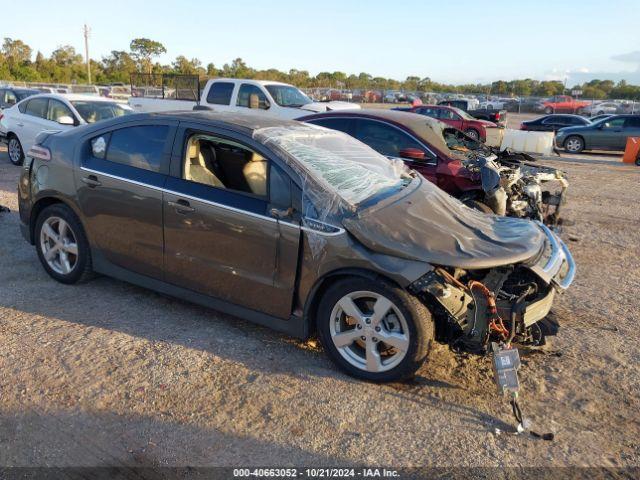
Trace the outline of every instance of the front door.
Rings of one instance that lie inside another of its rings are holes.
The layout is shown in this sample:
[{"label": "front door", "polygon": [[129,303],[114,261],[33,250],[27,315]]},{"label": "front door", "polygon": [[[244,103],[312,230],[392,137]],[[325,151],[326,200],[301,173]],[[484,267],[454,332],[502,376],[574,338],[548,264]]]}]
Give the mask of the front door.
[{"label": "front door", "polygon": [[227,302],[282,318],[288,318],[291,314],[297,264],[300,229],[291,210],[290,178],[248,139],[229,138],[225,133],[196,126],[192,128],[180,128],[172,162],[172,174],[165,187],[164,200],[164,224],[166,281]]},{"label": "front door", "polygon": [[590,143],[589,148],[611,150],[620,150],[624,148],[624,144],[626,140],[624,133],[625,117],[615,117],[602,123],[596,128],[593,129],[587,143]]},{"label": "front door", "polygon": [[82,211],[88,236],[97,249],[95,261],[104,261],[137,273],[159,279],[163,276],[162,190],[166,180],[169,167],[170,152],[176,127],[168,123],[138,124],[94,134],[85,138],[79,147],[80,168],[76,170],[76,180],[78,200]]}]

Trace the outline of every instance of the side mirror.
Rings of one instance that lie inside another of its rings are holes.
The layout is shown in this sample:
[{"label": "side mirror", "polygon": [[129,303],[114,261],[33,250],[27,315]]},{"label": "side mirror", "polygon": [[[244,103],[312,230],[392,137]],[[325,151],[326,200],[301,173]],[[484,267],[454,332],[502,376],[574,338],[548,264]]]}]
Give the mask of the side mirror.
[{"label": "side mirror", "polygon": [[15,105],[17,102],[18,101],[14,98],[9,98],[6,103],[9,105]]},{"label": "side mirror", "polygon": [[75,123],[74,119],[70,116],[65,115],[58,118],[57,123],[58,123],[62,125],[74,125]]},{"label": "side mirror", "polygon": [[400,150],[399,154],[401,158],[405,159],[422,161],[425,160],[426,156],[425,152],[419,149],[413,148],[406,148],[401,150]]},{"label": "side mirror", "polygon": [[250,94],[249,101],[249,108],[252,109],[259,109],[260,107],[259,102],[259,98],[257,94]]},{"label": "side mirror", "polygon": [[610,126],[611,126],[609,122],[604,122],[598,126],[599,129],[610,128]]}]

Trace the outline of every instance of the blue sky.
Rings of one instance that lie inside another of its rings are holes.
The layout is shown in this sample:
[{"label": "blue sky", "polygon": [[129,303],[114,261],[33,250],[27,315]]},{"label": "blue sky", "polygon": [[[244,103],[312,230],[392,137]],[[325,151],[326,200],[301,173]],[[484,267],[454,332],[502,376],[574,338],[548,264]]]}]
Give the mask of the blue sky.
[{"label": "blue sky", "polygon": [[[371,1],[327,0],[259,0],[201,1],[189,0],[119,1],[68,0],[57,2],[35,0],[13,5],[10,18],[4,10],[0,37],[18,38],[47,55],[59,45],[68,44],[83,52],[82,24],[87,22],[92,30],[90,49],[92,58],[99,58],[113,50],[127,50],[132,37],[147,37],[162,42],[168,51],[161,61],[168,63],[180,54],[219,66],[239,56],[254,68],[305,69],[314,74],[323,71],[364,72],[403,80],[407,75],[428,76],[437,81],[457,83],[519,78],[556,79],[566,76],[626,78],[631,81],[640,76],[640,30],[638,26],[638,0],[510,0]],[[624,62],[611,58],[623,55]]]}]

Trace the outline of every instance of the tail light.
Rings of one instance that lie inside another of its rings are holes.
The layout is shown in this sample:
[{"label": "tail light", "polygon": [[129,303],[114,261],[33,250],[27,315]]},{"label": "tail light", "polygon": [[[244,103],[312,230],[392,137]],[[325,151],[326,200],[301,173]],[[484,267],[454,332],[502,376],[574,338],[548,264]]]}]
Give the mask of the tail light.
[{"label": "tail light", "polygon": [[521,123],[520,128],[520,130],[527,130],[527,128],[525,124],[523,123]]},{"label": "tail light", "polygon": [[49,149],[45,147],[38,145],[33,145],[30,149],[26,155],[36,159],[48,161],[51,159],[51,153]]},{"label": "tail light", "polygon": [[495,120],[498,121],[500,120],[501,116],[499,112],[497,112],[495,116]]}]

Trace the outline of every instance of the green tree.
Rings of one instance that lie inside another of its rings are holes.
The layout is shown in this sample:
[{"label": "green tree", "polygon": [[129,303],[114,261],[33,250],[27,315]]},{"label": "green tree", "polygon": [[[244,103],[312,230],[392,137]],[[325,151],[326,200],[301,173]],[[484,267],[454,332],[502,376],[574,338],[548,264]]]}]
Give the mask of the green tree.
[{"label": "green tree", "polygon": [[131,55],[137,62],[140,70],[150,73],[153,71],[153,58],[157,57],[166,52],[167,51],[163,44],[159,42],[146,38],[136,38],[131,41],[130,45]]},{"label": "green tree", "polygon": [[5,36],[1,52],[10,68],[14,66],[23,65],[31,61],[32,50],[29,46],[20,40],[14,40]]}]

